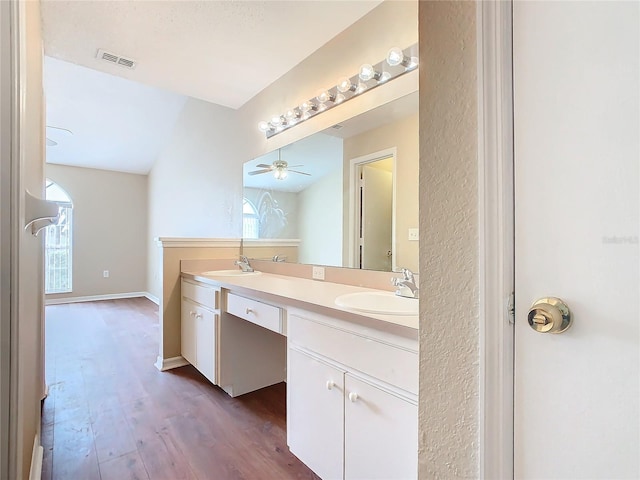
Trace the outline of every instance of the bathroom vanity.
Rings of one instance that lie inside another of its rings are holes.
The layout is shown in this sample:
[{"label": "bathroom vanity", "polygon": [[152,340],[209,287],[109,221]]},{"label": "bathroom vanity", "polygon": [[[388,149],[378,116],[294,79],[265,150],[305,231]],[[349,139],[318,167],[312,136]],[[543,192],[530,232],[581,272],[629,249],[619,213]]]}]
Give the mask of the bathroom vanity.
[{"label": "bathroom vanity", "polygon": [[372,289],[265,273],[250,275],[219,276],[194,272],[183,272],[181,281],[182,309],[182,355],[210,380],[234,397],[282,381],[287,381],[287,436],[290,450],[323,479],[408,479],[417,477],[418,315],[394,315],[362,312],[336,305],[335,299],[341,295],[380,292]]}]

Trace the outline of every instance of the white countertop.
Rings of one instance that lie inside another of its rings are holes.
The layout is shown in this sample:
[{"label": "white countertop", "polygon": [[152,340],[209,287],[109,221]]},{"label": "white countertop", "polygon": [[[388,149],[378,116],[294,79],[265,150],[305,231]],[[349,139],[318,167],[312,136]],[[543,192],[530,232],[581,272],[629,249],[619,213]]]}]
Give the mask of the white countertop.
[{"label": "white countertop", "polygon": [[360,312],[335,305],[335,301],[338,296],[345,294],[359,292],[381,292],[374,289],[273,274],[263,272],[257,275],[239,276],[224,276],[204,275],[200,272],[182,272],[182,277],[228,289],[231,292],[270,302],[314,311],[318,313],[339,318],[404,336],[417,339],[419,315],[386,315]]}]

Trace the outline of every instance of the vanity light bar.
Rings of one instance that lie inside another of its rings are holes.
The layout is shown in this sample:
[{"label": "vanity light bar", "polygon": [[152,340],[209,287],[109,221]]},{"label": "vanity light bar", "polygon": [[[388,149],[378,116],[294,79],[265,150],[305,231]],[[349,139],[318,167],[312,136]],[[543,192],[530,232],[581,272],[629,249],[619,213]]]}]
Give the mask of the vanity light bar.
[{"label": "vanity light bar", "polygon": [[313,98],[297,106],[287,110],[284,114],[272,116],[270,120],[259,122],[258,127],[269,138],[283,131],[288,129],[361,94],[417,68],[418,64],[417,43],[403,50],[397,47],[391,48],[388,53],[386,58],[376,64],[363,64],[355,75],[338,79],[336,85],[320,92]]}]

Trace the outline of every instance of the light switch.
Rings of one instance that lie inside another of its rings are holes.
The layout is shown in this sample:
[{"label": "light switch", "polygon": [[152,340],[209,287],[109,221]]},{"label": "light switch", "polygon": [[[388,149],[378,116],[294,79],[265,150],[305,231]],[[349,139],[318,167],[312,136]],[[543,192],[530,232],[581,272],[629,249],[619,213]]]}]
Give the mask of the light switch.
[{"label": "light switch", "polygon": [[409,228],[408,231],[408,240],[411,241],[418,241],[419,239],[419,229],[417,228]]}]

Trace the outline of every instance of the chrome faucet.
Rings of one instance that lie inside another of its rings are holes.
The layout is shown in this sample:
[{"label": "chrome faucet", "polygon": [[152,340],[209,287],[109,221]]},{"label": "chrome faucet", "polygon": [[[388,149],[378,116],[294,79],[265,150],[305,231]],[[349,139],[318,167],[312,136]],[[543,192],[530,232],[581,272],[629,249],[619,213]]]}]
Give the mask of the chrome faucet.
[{"label": "chrome faucet", "polygon": [[240,267],[243,272],[253,272],[254,270],[251,265],[250,266],[249,260],[246,256],[242,255],[240,255],[239,260],[234,261],[234,264]]},{"label": "chrome faucet", "polygon": [[392,277],[391,281],[392,285],[397,287],[395,294],[399,296],[411,298],[419,298],[419,288],[415,283],[414,274],[410,270],[406,268],[402,268],[401,272],[403,276],[402,279],[398,277]]},{"label": "chrome faucet", "polygon": [[275,262],[286,262],[287,258],[287,256],[281,254],[277,254],[272,257],[272,261]]}]

